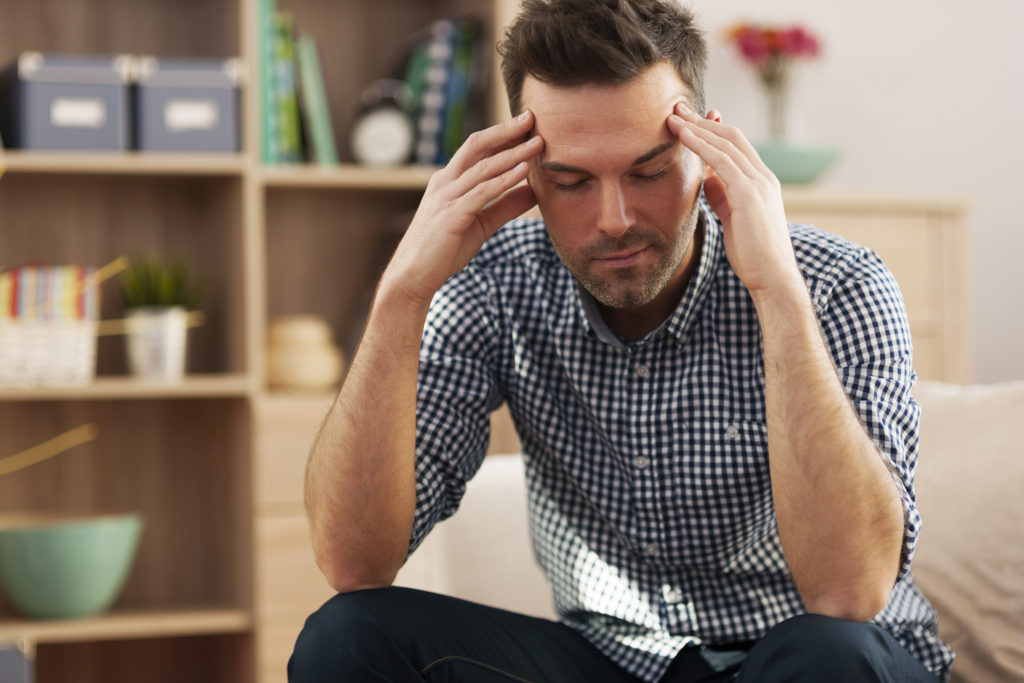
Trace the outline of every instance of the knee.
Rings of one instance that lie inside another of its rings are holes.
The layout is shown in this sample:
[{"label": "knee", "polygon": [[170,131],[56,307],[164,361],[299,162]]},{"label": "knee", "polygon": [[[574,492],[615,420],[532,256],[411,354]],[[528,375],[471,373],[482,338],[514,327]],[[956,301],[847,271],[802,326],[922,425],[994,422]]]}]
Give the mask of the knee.
[{"label": "knee", "polygon": [[787,620],[774,627],[750,652],[741,670],[741,677],[750,676],[747,680],[768,681],[811,680],[848,681],[886,681],[889,674],[886,661],[890,648],[883,631],[873,624],[847,621],[821,615],[805,614]]},{"label": "knee", "polygon": [[388,620],[401,596],[395,594],[399,589],[383,588],[336,595],[308,617],[295,645],[288,666],[289,681],[358,680],[355,675],[366,662],[379,661],[384,652],[390,649],[391,637]]}]

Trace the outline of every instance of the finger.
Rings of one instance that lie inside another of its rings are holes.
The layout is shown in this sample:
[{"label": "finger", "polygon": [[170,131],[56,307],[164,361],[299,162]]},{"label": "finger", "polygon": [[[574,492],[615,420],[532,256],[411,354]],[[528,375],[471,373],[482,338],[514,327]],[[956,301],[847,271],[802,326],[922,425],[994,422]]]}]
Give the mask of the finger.
[{"label": "finger", "polygon": [[516,146],[498,153],[481,159],[456,179],[451,181],[450,189],[452,198],[468,193],[477,186],[493,178],[505,173],[519,164],[539,155],[544,146],[544,140],[537,135]]},{"label": "finger", "polygon": [[466,226],[472,224],[480,212],[491,203],[526,179],[529,169],[529,165],[526,161],[522,161],[513,167],[498,175],[476,184],[465,193],[456,199],[454,203],[455,210],[464,217]]},{"label": "finger", "polygon": [[[761,159],[754,147],[738,128],[733,127],[722,124],[720,120],[714,120],[710,118],[703,118],[694,113],[684,102],[678,102],[674,110],[675,115],[682,119],[684,127],[689,127],[707,140],[721,149],[727,149],[724,145],[718,143],[719,138],[725,140],[738,151],[744,161],[737,161],[737,165],[751,171],[748,175],[770,175],[771,172]],[[678,126],[678,121],[673,123]]]},{"label": "finger", "polygon": [[536,199],[532,188],[524,184],[512,188],[490,204],[478,214],[478,220],[483,231],[485,240],[491,236],[506,223],[518,217],[536,205]]},{"label": "finger", "polygon": [[472,133],[455,153],[447,166],[454,178],[460,176],[482,159],[510,148],[525,139],[533,125],[533,114],[529,109],[509,121]]}]

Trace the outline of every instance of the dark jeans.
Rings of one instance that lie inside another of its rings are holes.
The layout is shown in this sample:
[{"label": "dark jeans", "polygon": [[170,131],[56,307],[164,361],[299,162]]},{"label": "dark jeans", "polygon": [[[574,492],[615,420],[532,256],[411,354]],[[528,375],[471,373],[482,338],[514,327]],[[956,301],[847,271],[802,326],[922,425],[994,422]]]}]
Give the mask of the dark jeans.
[{"label": "dark jeans", "polygon": [[[501,683],[516,681],[563,683],[637,683],[637,679],[620,669],[574,630],[556,622],[530,617],[431,593],[402,588],[382,588],[335,596],[307,620],[287,669],[290,683],[303,683],[388,681],[394,683],[450,682]],[[764,683],[795,681],[838,683],[868,681],[936,683],[936,679],[883,629],[870,624],[849,622],[817,615],[802,615],[780,623],[761,640],[741,647],[750,651],[722,671],[715,671],[706,660],[727,661],[731,652],[702,655],[700,648],[686,648],[676,657],[661,680],[667,683],[737,681]]]}]

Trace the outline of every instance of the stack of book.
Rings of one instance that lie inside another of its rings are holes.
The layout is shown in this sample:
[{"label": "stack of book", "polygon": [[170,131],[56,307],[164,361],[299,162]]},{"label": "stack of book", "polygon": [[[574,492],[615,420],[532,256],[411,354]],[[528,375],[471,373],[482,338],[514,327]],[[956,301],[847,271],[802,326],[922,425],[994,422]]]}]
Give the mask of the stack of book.
[{"label": "stack of book", "polygon": [[485,123],[484,102],[487,77],[485,44],[481,22],[470,19],[443,18],[434,22],[412,46],[404,79],[410,90],[417,137],[414,159],[418,164],[441,165],[446,163],[470,133],[483,127]]},{"label": "stack of book", "polygon": [[289,12],[277,11],[276,0],[259,0],[257,16],[259,23],[259,49],[261,92],[261,155],[264,162],[270,164],[309,161],[326,165],[337,164],[339,159],[328,105],[317,43],[311,36],[297,32],[293,17]]},{"label": "stack of book", "polygon": [[[415,164],[444,165],[470,133],[485,126],[485,92],[487,80],[487,53],[482,22],[473,19],[441,18],[413,37],[403,77],[411,95],[408,105],[416,128]],[[269,164],[309,161],[321,164],[338,164],[338,156],[317,45],[313,37],[297,32],[292,14],[276,9],[276,0],[260,0],[258,9],[260,52],[262,159]]]}]

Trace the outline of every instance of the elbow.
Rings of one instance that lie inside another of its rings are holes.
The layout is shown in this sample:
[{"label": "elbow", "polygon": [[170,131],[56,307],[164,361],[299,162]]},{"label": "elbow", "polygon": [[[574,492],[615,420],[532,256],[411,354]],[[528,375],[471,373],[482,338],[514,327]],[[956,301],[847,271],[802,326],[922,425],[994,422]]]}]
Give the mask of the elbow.
[{"label": "elbow", "polygon": [[331,544],[318,544],[314,541],[313,552],[315,561],[321,573],[330,587],[338,593],[350,593],[356,591],[391,586],[396,577],[401,563],[396,564],[379,557],[365,557],[339,549]]},{"label": "elbow", "polygon": [[888,602],[891,594],[891,586],[886,587],[878,586],[866,586],[857,588],[833,592],[805,600],[805,606],[808,613],[821,615],[853,622],[868,622],[884,609]]},{"label": "elbow", "polygon": [[323,560],[318,557],[317,564],[328,585],[337,593],[349,593],[357,591],[391,586],[398,572],[378,572],[371,571],[364,567],[357,567],[345,562]]}]

